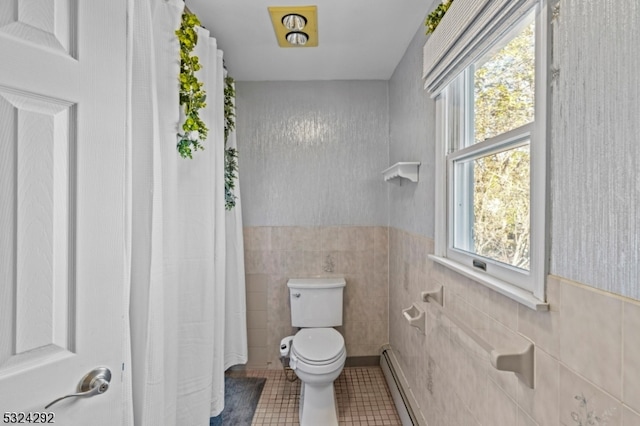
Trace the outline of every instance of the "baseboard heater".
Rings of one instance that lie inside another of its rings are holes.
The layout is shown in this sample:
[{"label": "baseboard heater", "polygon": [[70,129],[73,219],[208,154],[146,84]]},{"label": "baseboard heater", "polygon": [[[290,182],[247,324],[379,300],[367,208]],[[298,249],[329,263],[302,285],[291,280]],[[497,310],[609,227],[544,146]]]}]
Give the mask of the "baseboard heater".
[{"label": "baseboard heater", "polygon": [[409,386],[407,381],[399,366],[397,359],[390,345],[384,345],[381,349],[380,364],[399,416],[403,426],[426,426],[426,423],[419,412],[417,402],[412,394],[409,390]]}]

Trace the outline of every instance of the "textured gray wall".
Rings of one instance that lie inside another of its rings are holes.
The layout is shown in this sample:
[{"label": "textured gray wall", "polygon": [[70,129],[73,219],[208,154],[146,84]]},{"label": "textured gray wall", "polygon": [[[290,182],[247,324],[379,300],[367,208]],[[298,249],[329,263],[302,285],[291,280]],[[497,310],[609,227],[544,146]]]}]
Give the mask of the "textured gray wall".
[{"label": "textured gray wall", "polygon": [[[559,78],[552,83],[552,106],[550,152],[551,189],[548,199],[551,204],[551,233],[550,273],[594,287],[640,300],[640,146],[640,57],[636,47],[640,45],[640,4],[636,2],[561,0],[560,17],[553,22],[553,56],[552,67],[560,70]],[[426,41],[420,28],[389,83],[390,115],[390,162],[422,160],[418,184],[404,183],[402,187],[389,185],[390,225],[416,234],[433,237],[434,210],[433,205],[434,105],[421,89],[420,74],[421,47]]]},{"label": "textured gray wall", "polygon": [[389,83],[390,144],[389,149],[390,164],[401,161],[420,161],[419,180],[416,184],[402,178],[399,186],[396,178],[388,185],[390,213],[390,225],[403,230],[433,238],[434,234],[434,187],[435,123],[435,103],[423,88],[422,73],[422,48],[425,42],[424,26],[420,25],[403,58],[395,70]]},{"label": "textured gray wall", "polygon": [[554,66],[560,70],[558,79],[553,83],[552,132],[552,232],[551,273],[608,291],[640,299],[640,142],[640,53],[640,4],[636,1],[604,1],[562,0],[560,6],[560,17],[554,24]]},{"label": "textured gray wall", "polygon": [[[238,131],[245,226],[387,225],[433,238],[434,105],[422,90],[420,64],[424,39],[421,26],[389,83],[380,81],[278,83],[238,82]],[[640,139],[640,55],[636,52],[640,41],[640,5],[636,2],[562,0],[559,18],[553,24],[553,64],[561,72],[552,85],[552,106],[550,153],[551,190],[548,198],[551,205],[551,274],[640,300]],[[382,182],[379,172],[396,161],[422,161],[419,183],[403,182],[402,186]]]},{"label": "textured gray wall", "polygon": [[329,226],[333,225],[386,226],[388,222],[387,185],[380,174],[388,165],[388,81],[312,81],[308,82],[237,82],[237,129],[244,226]]}]

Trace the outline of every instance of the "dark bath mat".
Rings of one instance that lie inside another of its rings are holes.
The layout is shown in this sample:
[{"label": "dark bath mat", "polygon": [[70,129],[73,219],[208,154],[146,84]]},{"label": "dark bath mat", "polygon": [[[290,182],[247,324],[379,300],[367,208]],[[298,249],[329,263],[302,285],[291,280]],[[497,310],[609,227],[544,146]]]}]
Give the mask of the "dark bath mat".
[{"label": "dark bath mat", "polygon": [[266,380],[265,378],[247,377],[236,377],[225,375],[225,405],[221,414],[210,419],[210,426],[250,426]]}]

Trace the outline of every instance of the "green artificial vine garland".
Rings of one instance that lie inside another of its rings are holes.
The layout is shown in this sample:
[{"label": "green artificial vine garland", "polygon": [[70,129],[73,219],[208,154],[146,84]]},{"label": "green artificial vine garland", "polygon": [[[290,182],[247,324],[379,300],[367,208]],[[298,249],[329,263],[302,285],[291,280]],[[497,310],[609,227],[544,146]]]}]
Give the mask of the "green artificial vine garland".
[{"label": "green artificial vine garland", "polygon": [[[180,45],[180,73],[179,78],[180,88],[179,95],[180,103],[184,108],[185,120],[182,126],[183,133],[178,133],[177,149],[182,158],[192,158],[192,152],[204,148],[200,142],[206,140],[208,129],[199,116],[199,110],[206,107],[206,93],[203,87],[203,83],[198,80],[195,73],[201,69],[198,57],[191,54],[197,43],[197,34],[194,26],[199,26],[200,22],[196,15],[186,12],[182,16],[181,27],[176,32]],[[234,194],[235,184],[237,180],[238,162],[237,164],[238,153],[237,149],[227,146],[228,137],[235,128],[235,95],[234,80],[230,77],[225,77],[224,100],[225,188],[225,207],[228,211],[235,207],[237,198]]]},{"label": "green artificial vine garland", "polygon": [[230,77],[225,77],[224,102],[224,129],[225,151],[225,208],[230,211],[236,204],[236,196],[234,195],[235,183],[237,179],[238,163],[237,164],[238,153],[237,149],[227,146],[228,137],[235,128],[235,95],[234,80]]},{"label": "green artificial vine garland", "polygon": [[435,8],[427,17],[425,21],[426,31],[426,35],[433,33],[443,17],[451,5],[454,0],[445,0]]},{"label": "green artificial vine garland", "polygon": [[182,158],[192,158],[192,151],[205,148],[200,143],[207,138],[208,129],[199,116],[199,109],[206,107],[206,93],[203,88],[203,83],[199,81],[195,74],[201,67],[198,57],[191,54],[197,43],[197,34],[194,26],[199,26],[200,22],[196,15],[186,12],[182,16],[181,26],[176,32],[180,45],[180,71],[179,80],[180,86],[179,95],[180,103],[184,108],[185,120],[182,126],[183,133],[177,133],[178,139],[177,148]]}]

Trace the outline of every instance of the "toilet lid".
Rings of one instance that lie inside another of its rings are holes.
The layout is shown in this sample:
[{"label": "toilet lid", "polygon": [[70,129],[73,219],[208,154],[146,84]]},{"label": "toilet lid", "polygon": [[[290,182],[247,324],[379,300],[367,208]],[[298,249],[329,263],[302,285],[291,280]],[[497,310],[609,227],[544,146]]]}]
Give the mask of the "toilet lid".
[{"label": "toilet lid", "polygon": [[341,334],[333,328],[307,328],[299,331],[295,336],[293,340],[292,348],[298,356],[312,363],[329,363],[341,355],[344,350],[344,340]]}]

